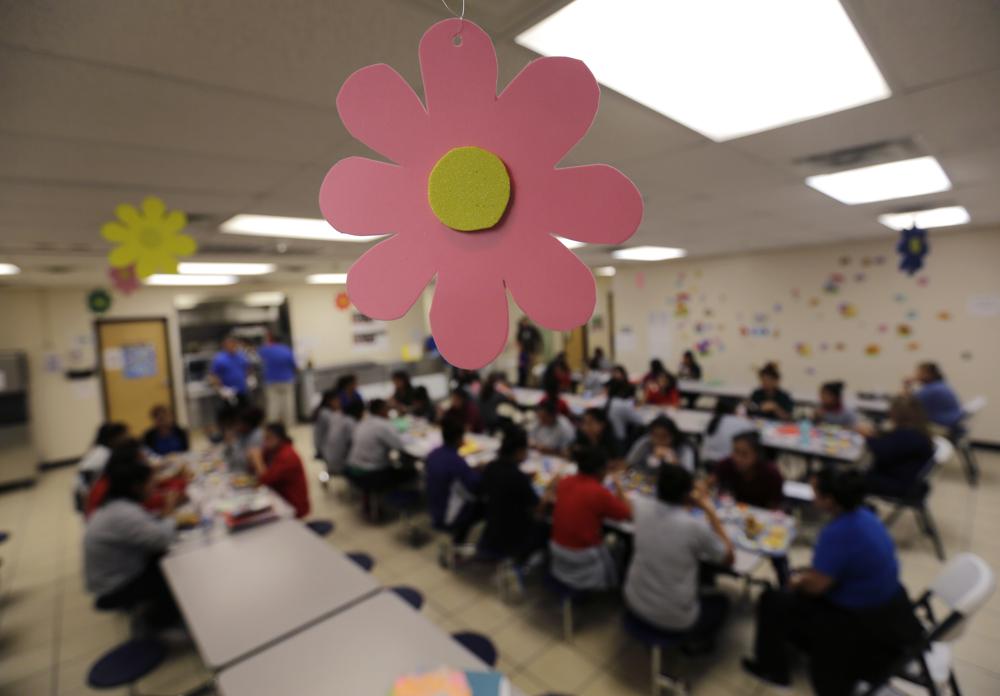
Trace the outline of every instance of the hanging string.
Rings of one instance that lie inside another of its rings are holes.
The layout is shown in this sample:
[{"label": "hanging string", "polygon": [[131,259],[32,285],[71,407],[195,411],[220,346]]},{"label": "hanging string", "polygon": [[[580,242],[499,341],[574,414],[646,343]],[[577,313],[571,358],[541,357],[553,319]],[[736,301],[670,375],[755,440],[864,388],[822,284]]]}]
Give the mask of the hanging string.
[{"label": "hanging string", "polygon": [[442,3],[448,11],[450,13],[454,16],[460,19],[459,29],[453,38],[456,40],[456,45],[460,44],[462,31],[464,27],[464,18],[466,10],[466,1],[462,0],[461,9],[460,13],[456,14],[451,8],[446,0],[441,0]]}]

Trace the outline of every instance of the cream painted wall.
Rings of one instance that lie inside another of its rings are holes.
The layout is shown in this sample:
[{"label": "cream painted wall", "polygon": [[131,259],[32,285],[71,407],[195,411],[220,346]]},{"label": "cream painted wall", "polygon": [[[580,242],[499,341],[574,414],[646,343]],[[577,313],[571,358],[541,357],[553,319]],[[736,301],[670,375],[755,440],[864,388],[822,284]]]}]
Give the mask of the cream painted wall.
[{"label": "cream painted wall", "polygon": [[[29,395],[34,443],[40,460],[48,462],[77,457],[85,451],[103,417],[103,405],[99,377],[69,381],[63,370],[94,368],[97,358],[93,316],[86,307],[87,289],[18,289],[8,288],[0,290],[0,313],[3,329],[0,339],[0,348],[22,350],[28,353],[31,386]],[[129,297],[116,297],[107,318],[167,318],[174,383],[177,388],[182,384],[182,366],[179,350],[179,339],[172,292],[149,289]],[[184,400],[178,391],[176,403],[180,419],[185,419]],[[58,371],[47,371],[45,363],[55,360],[62,369]]]},{"label": "cream painted wall", "polygon": [[[705,340],[711,341],[710,355],[700,358],[707,380],[749,385],[755,381],[755,369],[770,359],[779,362],[786,386],[796,390],[815,390],[823,380],[846,379],[848,390],[896,391],[919,360],[936,360],[964,400],[984,394],[991,402],[973,426],[976,439],[1000,443],[1000,376],[995,357],[1000,345],[1000,316],[978,316],[967,308],[970,298],[984,297],[1000,303],[1000,228],[976,231],[931,231],[931,252],[922,271],[912,278],[896,270],[895,240],[842,244],[765,253],[673,261],[668,263],[620,266],[613,283],[617,359],[633,372],[643,371],[652,355],[675,367],[683,350]],[[834,273],[844,276],[836,295],[824,291],[824,285]],[[687,317],[677,316],[678,294],[687,293]],[[847,303],[856,310],[856,316],[844,317],[840,309]],[[913,335],[899,336],[899,326],[908,325]],[[879,350],[877,356],[865,353],[870,346]]]}]

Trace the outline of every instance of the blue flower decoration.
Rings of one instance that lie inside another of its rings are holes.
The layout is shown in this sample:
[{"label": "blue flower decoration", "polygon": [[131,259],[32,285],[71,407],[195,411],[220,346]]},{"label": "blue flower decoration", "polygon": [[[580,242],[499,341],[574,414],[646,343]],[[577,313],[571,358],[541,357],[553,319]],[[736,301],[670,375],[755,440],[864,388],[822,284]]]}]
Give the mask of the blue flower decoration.
[{"label": "blue flower decoration", "polygon": [[926,231],[915,226],[902,231],[900,239],[897,245],[897,251],[900,256],[899,269],[911,276],[923,267],[925,257],[930,250]]}]

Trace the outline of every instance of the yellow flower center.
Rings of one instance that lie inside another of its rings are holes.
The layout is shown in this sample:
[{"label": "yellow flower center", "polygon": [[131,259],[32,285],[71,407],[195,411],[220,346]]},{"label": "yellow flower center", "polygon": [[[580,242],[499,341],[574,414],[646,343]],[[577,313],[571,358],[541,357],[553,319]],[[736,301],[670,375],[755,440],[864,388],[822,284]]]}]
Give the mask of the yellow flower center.
[{"label": "yellow flower center", "polygon": [[159,228],[152,226],[144,226],[141,230],[139,236],[139,242],[141,246],[152,249],[160,247],[163,242],[163,234]]},{"label": "yellow flower center", "polygon": [[434,213],[443,224],[457,231],[469,232],[489,229],[495,226],[503,216],[509,204],[511,191],[509,174],[502,160],[493,153],[481,148],[471,146],[454,148],[445,154],[433,167],[428,180],[428,200]]},{"label": "yellow flower center", "polygon": [[914,254],[918,254],[922,251],[922,246],[920,240],[916,239],[911,239],[909,243],[910,252]]}]

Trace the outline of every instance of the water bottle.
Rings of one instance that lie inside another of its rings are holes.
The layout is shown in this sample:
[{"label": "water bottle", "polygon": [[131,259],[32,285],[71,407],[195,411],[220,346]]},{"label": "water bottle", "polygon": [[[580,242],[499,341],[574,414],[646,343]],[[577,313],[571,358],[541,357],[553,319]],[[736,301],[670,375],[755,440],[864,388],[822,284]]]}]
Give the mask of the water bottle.
[{"label": "water bottle", "polygon": [[800,442],[803,447],[807,447],[810,445],[812,424],[808,418],[803,418],[799,423]]}]

